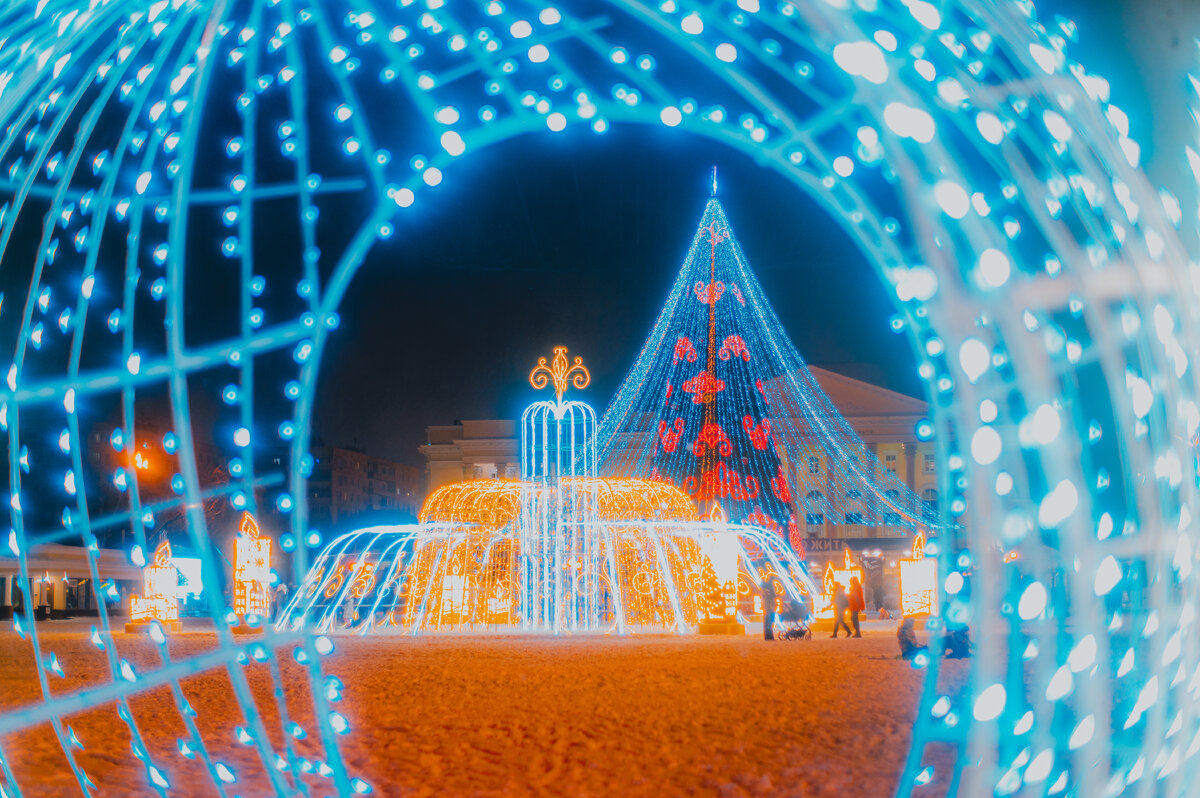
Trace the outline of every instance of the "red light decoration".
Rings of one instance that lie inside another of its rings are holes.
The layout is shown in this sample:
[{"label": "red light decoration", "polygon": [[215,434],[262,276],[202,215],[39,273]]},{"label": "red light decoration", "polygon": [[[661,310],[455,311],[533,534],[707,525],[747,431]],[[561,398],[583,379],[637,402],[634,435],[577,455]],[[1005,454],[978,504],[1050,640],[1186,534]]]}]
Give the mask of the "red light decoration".
[{"label": "red light decoration", "polygon": [[663,451],[670,453],[675,451],[684,427],[684,420],[681,418],[676,418],[673,427],[673,432],[668,427],[666,421],[661,421],[659,427],[659,437],[661,441]]},{"label": "red light decoration", "polygon": [[771,432],[770,420],[766,418],[762,419],[761,423],[756,425],[751,416],[748,415],[743,417],[742,423],[745,430],[750,439],[753,448],[760,450],[766,450]]},{"label": "red light decoration", "polygon": [[693,394],[692,403],[699,404],[711,401],[717,393],[725,389],[725,382],[714,377],[712,373],[707,371],[702,371],[691,379],[684,382],[682,387],[685,392]]},{"label": "red light decoration", "polygon": [[715,306],[725,291],[725,286],[723,282],[717,281],[706,284],[702,282],[697,282],[694,289],[697,299],[703,304]]},{"label": "red light decoration", "polygon": [[788,484],[785,472],[781,469],[771,481],[771,486],[774,494],[781,502],[790,503],[792,499],[790,488]]},{"label": "red light decoration", "polygon": [[250,512],[243,512],[235,544],[234,595],[234,612],[241,618],[252,614],[266,619],[269,609],[269,593],[271,562],[271,539],[260,535],[259,527]]},{"label": "red light decoration", "polygon": [[692,362],[696,362],[698,355],[697,351],[691,340],[685,336],[681,336],[676,343],[674,351],[674,363],[677,364],[681,361]]},{"label": "red light decoration", "polygon": [[740,357],[746,362],[750,361],[751,355],[743,338],[738,335],[729,335],[724,340],[721,347],[718,352],[718,355],[721,360],[729,360],[732,358]]},{"label": "red light decoration", "polygon": [[694,456],[701,457],[704,453],[706,446],[713,451],[718,452],[723,456],[729,456],[731,452],[731,443],[719,423],[706,423],[692,448]]}]

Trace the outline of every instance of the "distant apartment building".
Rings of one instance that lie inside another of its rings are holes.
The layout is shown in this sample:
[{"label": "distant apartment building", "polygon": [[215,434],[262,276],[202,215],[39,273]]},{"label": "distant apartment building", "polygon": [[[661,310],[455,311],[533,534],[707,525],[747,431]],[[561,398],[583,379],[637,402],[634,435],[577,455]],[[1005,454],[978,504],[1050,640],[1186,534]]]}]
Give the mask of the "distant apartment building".
[{"label": "distant apartment building", "polygon": [[382,520],[410,516],[415,518],[420,508],[420,470],[415,467],[368,455],[350,448],[318,446],[312,449],[313,469],[307,483],[309,519],[312,526],[328,530],[339,528],[357,517],[373,514]]}]

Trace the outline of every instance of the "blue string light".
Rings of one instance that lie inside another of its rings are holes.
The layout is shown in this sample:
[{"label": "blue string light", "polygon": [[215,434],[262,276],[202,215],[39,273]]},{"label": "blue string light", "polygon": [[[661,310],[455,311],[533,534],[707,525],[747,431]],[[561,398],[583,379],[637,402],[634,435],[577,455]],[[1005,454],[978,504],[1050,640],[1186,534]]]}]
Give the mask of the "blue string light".
[{"label": "blue string light", "polygon": [[[938,443],[944,508],[964,525],[939,552],[947,618],[975,629],[977,652],[964,690],[943,694],[931,659],[901,794],[941,777],[962,794],[1184,794],[1200,775],[1196,560],[1197,306],[1178,199],[1153,189],[1139,170],[1140,149],[1106,81],[1071,58],[1072,23],[1040,18],[1027,0],[657,3],[610,2],[599,10],[526,3],[340,3],[27,0],[0,10],[0,266],[6,278],[0,318],[12,354],[0,392],[0,429],[8,434],[9,549],[21,568],[16,587],[32,607],[31,546],[71,538],[96,551],[99,532],[124,524],[132,534],[131,563],[143,558],[165,512],[182,511],[207,584],[219,582],[203,506],[214,494],[255,509],[288,494],[296,574],[321,542],[304,501],[316,380],[339,303],[367,254],[456,175],[454,162],[531,131],[550,136],[644,124],[723,142],[807,191],[865,252],[896,297],[897,321],[913,342],[933,407],[925,433]],[[44,703],[0,718],[4,738],[49,721],[83,794],[94,792],[62,718],[99,700],[116,700],[151,790],[164,794],[172,768],[148,754],[127,702],[136,692],[227,666],[246,730],[276,792],[300,789],[302,768],[289,746],[281,771],[245,682],[220,595],[207,596],[221,646],[213,653],[135,671],[118,653],[106,603],[118,597],[89,558],[101,611],[96,634],[112,681],[62,697],[50,693],[51,653],[27,613],[13,619],[33,647]],[[168,392],[180,495],[160,495],[132,469],[88,480],[80,414],[108,400],[120,406],[111,447],[140,443],[136,411],[152,388]],[[198,469],[190,400],[208,374],[239,389],[215,422],[231,483],[210,486]],[[343,795],[371,789],[345,772],[336,744],[346,727],[312,689],[325,762],[307,765]],[[291,646],[317,687],[327,638],[274,636],[269,647]],[[292,370],[277,386],[259,378],[255,364],[294,352]],[[958,753],[952,773],[938,775],[924,757],[927,743],[945,743]],[[198,316],[184,313],[199,281],[229,288]],[[121,480],[121,512],[92,517],[88,501]],[[268,474],[254,454],[267,445],[287,448],[286,469]],[[215,759],[205,764],[218,790],[238,775]],[[344,235],[325,238],[320,216],[342,211]],[[14,783],[4,748],[0,770]]]}]

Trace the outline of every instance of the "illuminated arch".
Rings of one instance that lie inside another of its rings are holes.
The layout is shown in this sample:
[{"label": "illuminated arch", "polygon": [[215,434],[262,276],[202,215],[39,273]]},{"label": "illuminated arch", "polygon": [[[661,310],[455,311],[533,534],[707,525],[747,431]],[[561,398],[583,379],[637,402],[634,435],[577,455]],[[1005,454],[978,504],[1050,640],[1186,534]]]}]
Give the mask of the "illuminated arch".
[{"label": "illuminated arch", "polygon": [[[1178,233],[1179,205],[1146,183],[1123,114],[1109,103],[1108,85],[1069,59],[1064,42],[1075,34],[1069,22],[1046,27],[1027,2],[614,3],[591,17],[522,2],[367,11],[320,2],[20,2],[3,12],[0,172],[7,206],[0,222],[1,267],[29,275],[25,304],[2,391],[8,437],[12,547],[24,567],[30,545],[60,536],[26,517],[34,495],[62,485],[67,530],[89,542],[105,520],[88,517],[78,403],[117,392],[126,400],[122,428],[132,429],[138,389],[164,385],[172,394],[178,503],[187,507],[190,540],[210,570],[217,568],[201,506],[211,491],[254,510],[258,490],[292,514],[294,530],[280,542],[294,550],[299,570],[322,540],[307,525],[309,418],[326,339],[338,325],[335,309],[372,245],[392,234],[395,214],[420,214],[424,194],[454,176],[452,161],[536,130],[548,135],[570,126],[663,125],[716,140],[755,158],[812,195],[869,256],[895,294],[930,388],[945,508],[966,515],[960,556],[942,546],[941,573],[972,570],[970,601],[945,601],[945,618],[1006,633],[979,635],[971,689],[949,713],[930,670],[902,792],[930,776],[922,763],[922,744],[945,740],[959,748],[966,793],[1026,782],[1095,795],[1140,773],[1171,793],[1196,780],[1196,756],[1185,755],[1198,723],[1178,672],[1193,673],[1200,659],[1184,607],[1195,606],[1196,300]],[[237,377],[220,430],[227,457],[239,459],[228,486],[210,485],[196,467],[189,377],[231,368]],[[184,315],[185,270],[215,258],[210,280],[227,279],[231,307],[214,306],[201,330]],[[1127,646],[1137,664],[1117,676],[1126,643],[1106,632],[1124,574],[1141,568],[1156,577],[1124,624],[1142,624]],[[252,364],[290,352],[296,382],[272,387],[292,403],[280,417],[256,416]],[[23,473],[21,422],[59,416],[63,459]],[[283,490],[262,483],[250,453],[261,438],[280,436],[289,446],[291,483]],[[275,790],[287,790],[239,669],[229,669]],[[128,514],[138,546],[135,560],[147,553],[145,527],[155,524],[135,473],[127,474]],[[358,226],[343,239],[318,240],[317,212],[337,202],[355,208]],[[280,249],[269,263],[254,259],[261,225],[276,200],[287,205],[283,218],[266,219]],[[261,310],[264,278],[298,298],[273,318]],[[1066,748],[1046,736],[1053,718],[1079,717]],[[1031,759],[996,744],[1030,724]],[[59,717],[53,726],[79,784],[86,783]],[[336,740],[321,690],[313,691],[325,739]],[[33,709],[0,721],[12,733],[41,717]],[[335,756],[331,777],[342,793],[357,787]],[[1062,671],[1066,655],[1100,664],[1096,671]],[[43,231],[35,247],[20,247],[17,224]],[[164,770],[145,760],[148,782],[163,791]],[[1041,652],[1008,669],[1007,650]],[[1052,702],[1045,691],[1071,678],[1072,689]],[[311,678],[319,679],[318,652],[306,641]],[[225,618],[217,596],[209,608],[221,631]],[[1142,697],[1131,706],[1111,701],[1116,692]]]}]

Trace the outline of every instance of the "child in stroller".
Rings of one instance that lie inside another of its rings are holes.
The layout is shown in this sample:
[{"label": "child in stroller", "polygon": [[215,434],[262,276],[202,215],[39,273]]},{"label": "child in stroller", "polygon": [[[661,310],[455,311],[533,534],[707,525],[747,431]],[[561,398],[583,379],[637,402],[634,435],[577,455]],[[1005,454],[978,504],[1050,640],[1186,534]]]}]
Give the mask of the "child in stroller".
[{"label": "child in stroller", "polygon": [[785,628],[781,634],[782,639],[789,640],[811,639],[812,635],[809,623],[810,617],[806,607],[802,601],[793,601],[788,597],[784,596],[780,611],[777,615],[777,622]]}]

